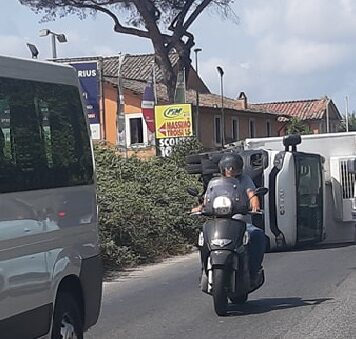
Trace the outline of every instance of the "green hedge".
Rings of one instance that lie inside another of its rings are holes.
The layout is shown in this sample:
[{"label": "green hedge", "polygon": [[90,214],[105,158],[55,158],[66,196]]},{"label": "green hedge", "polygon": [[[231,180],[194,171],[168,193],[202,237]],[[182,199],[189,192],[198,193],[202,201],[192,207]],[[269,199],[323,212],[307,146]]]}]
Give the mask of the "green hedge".
[{"label": "green hedge", "polygon": [[95,148],[98,188],[99,220],[103,259],[107,266],[120,268],[150,262],[157,258],[184,253],[195,244],[202,221],[197,218],[191,218],[188,213],[195,200],[186,193],[186,188],[190,186],[198,187],[199,183],[195,177],[187,174],[177,163],[182,164],[181,159],[171,159],[153,158],[149,160],[141,160],[136,157],[123,158],[116,154],[115,149],[105,144],[96,144]]}]

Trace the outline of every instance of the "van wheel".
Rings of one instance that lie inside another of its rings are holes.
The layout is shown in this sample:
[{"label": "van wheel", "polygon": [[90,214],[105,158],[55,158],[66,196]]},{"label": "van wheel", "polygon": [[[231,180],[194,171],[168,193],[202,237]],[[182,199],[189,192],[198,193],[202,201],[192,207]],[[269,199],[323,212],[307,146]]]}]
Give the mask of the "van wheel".
[{"label": "van wheel", "polygon": [[83,339],[83,329],[82,316],[79,307],[78,303],[74,297],[70,294],[66,292],[59,292],[57,296],[56,301],[53,318],[52,339]]}]

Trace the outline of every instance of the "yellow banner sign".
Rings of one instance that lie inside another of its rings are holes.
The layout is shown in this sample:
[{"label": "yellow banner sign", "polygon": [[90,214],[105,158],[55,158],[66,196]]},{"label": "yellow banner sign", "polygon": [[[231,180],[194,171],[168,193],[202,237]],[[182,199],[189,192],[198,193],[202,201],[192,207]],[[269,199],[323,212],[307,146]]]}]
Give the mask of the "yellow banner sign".
[{"label": "yellow banner sign", "polygon": [[189,137],[193,135],[192,116],[192,111],[191,104],[175,104],[171,105],[155,106],[155,119],[156,135],[156,139],[168,138],[185,137]]}]

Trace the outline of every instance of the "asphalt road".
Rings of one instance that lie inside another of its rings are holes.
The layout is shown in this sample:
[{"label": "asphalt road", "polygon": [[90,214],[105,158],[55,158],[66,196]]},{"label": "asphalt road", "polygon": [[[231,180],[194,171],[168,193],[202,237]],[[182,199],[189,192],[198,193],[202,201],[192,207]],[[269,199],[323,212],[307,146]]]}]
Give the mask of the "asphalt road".
[{"label": "asphalt road", "polygon": [[85,338],[153,339],[186,338],[192,339],[229,338],[288,338],[324,338],[356,338],[356,245],[349,245],[340,247],[267,254],[264,263],[266,275],[266,283],[261,289],[251,294],[248,303],[242,307],[231,306],[229,316],[217,317],[213,311],[212,298],[201,292],[198,286],[199,262],[197,253],[167,261],[161,264],[145,267],[120,276],[113,281],[105,283],[101,315],[97,325],[86,334]]}]

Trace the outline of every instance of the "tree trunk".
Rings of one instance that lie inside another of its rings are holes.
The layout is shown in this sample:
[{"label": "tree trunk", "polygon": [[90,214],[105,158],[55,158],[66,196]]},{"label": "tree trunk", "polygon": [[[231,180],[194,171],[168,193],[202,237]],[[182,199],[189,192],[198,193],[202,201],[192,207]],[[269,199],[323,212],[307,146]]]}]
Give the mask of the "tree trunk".
[{"label": "tree trunk", "polygon": [[134,0],[133,2],[138,11],[144,20],[145,26],[150,35],[150,38],[152,42],[156,56],[156,61],[162,73],[163,77],[163,81],[167,88],[167,92],[170,104],[174,102],[174,94],[176,79],[176,75],[174,72],[169,56],[170,48],[168,48],[167,40],[167,36],[161,33],[157,24],[156,18],[152,16],[152,11],[154,10],[154,6],[150,6],[150,2],[146,2],[141,0]]},{"label": "tree trunk", "polygon": [[153,43],[156,56],[156,61],[162,73],[163,77],[163,81],[167,89],[167,93],[169,101],[169,103],[174,103],[175,88],[176,82],[176,78],[177,78],[172,66],[171,62],[169,59],[169,54],[164,46],[160,46],[157,44]]},{"label": "tree trunk", "polygon": [[187,89],[187,86],[189,74],[191,62],[190,55],[192,46],[194,46],[194,40],[190,40],[186,43],[180,40],[175,46],[175,48],[179,56],[178,66],[178,70],[185,70],[186,87]]}]

